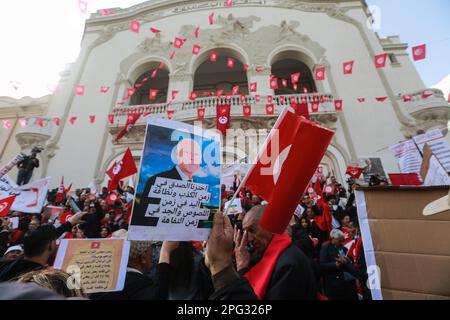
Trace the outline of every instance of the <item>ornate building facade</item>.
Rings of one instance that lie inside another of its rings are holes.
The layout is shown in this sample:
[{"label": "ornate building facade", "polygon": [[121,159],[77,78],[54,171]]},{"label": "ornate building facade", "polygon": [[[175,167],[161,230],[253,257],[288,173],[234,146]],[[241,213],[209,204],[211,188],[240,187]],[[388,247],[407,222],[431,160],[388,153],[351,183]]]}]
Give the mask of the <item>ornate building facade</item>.
[{"label": "ornate building facade", "polygon": [[[167,110],[174,110],[173,119],[215,128],[217,104],[231,103],[231,134],[227,136],[225,155],[227,164],[256,156],[257,150],[283,108],[289,105],[290,100],[312,102],[318,96],[323,97],[318,111],[310,110],[312,119],[337,132],[323,162],[324,171],[331,171],[344,183],[346,164],[356,164],[360,158],[381,158],[386,172],[398,172],[398,166],[388,147],[423,130],[446,127],[450,116],[449,106],[440,90],[426,88],[407,52],[408,46],[395,36],[382,39],[369,27],[371,16],[363,0],[236,0],[230,9],[221,1],[158,0],[145,2],[126,9],[112,8],[109,15],[94,14],[87,20],[78,59],[62,76],[57,90],[52,96],[32,101],[14,101],[0,98],[1,119],[12,119],[13,128],[2,131],[0,156],[2,165],[21,150],[27,152],[35,144],[43,145],[46,149],[41,155],[41,165],[34,176],[52,176],[55,187],[61,175],[76,187],[82,187],[93,181],[100,185],[106,185],[105,172],[130,147],[136,160],[140,159],[146,119],[142,117],[122,140],[115,142],[115,136],[124,127],[128,112],[152,112],[151,116],[167,117]],[[286,79],[298,71],[301,75],[297,89],[281,86],[275,90],[270,88],[270,75]],[[212,96],[189,99],[191,92],[229,92],[238,84],[239,94],[228,98]],[[389,58],[385,68],[375,68],[373,56],[386,52]],[[176,37],[187,39],[185,45],[170,59]],[[325,66],[327,77],[322,81],[315,80],[314,73],[318,66]],[[355,62],[352,75],[343,74],[343,63],[351,60]],[[275,115],[266,115],[266,104],[272,95]],[[130,32],[130,23],[133,19],[141,23],[140,33]],[[205,120],[196,123],[198,108],[205,108]],[[22,128],[16,124],[23,116],[29,116],[28,126]],[[85,85],[85,95],[74,94],[75,85]],[[252,105],[251,117],[244,116],[242,105]],[[149,100],[148,89],[159,89],[155,100]],[[335,111],[334,100],[343,100],[343,111]],[[198,55],[191,54],[194,43],[202,47]],[[250,83],[258,82],[257,93],[249,92]],[[227,68],[227,58],[235,59],[234,68]],[[209,59],[213,50],[219,57],[215,63]],[[176,98],[169,104],[173,90],[179,91]],[[89,123],[89,115],[96,115],[95,125]],[[62,119],[58,127],[52,120],[53,116]],[[110,88],[106,94],[99,91],[102,85]],[[208,17],[214,11],[214,23],[210,25]],[[376,102],[375,97],[388,97],[384,102]],[[115,119],[112,125],[107,119],[112,113]],[[70,117],[78,117],[74,125],[69,122]],[[411,96],[411,101],[404,102],[403,95]],[[161,32],[151,32],[149,28],[158,28]],[[127,97],[130,87],[136,92]],[[198,38],[194,35],[198,26]],[[365,97],[365,103],[357,100]]]}]

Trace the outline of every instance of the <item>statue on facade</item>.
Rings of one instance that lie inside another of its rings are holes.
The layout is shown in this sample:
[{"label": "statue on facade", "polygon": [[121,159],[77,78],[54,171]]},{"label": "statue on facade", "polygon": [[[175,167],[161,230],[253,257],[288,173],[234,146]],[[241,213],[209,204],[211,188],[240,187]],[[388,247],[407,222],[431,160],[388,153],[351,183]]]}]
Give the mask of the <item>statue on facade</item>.
[{"label": "statue on facade", "polygon": [[19,169],[17,177],[17,185],[21,186],[27,184],[31,179],[34,169],[39,167],[39,161],[37,158],[37,154],[43,151],[43,147],[34,147],[31,152],[31,155],[27,156],[17,164],[18,169]]}]

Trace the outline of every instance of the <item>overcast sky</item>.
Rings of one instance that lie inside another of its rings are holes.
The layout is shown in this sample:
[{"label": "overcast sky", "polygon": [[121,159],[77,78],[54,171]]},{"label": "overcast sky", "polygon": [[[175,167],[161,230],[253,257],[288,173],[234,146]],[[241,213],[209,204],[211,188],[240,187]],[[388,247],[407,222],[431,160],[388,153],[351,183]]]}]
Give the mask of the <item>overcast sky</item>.
[{"label": "overcast sky", "polygon": [[[87,0],[87,14],[82,14],[78,8],[78,0],[3,0],[0,6],[0,37],[1,41],[0,62],[0,96],[11,96],[17,98],[24,96],[38,97],[49,93],[49,90],[57,84],[59,77],[59,72],[63,70],[66,64],[72,62],[77,58],[85,20],[89,14],[103,8],[120,7],[125,8],[141,2],[143,0]],[[377,5],[381,8],[380,30],[378,31],[381,36],[392,35],[400,35],[402,40],[412,45],[428,43],[428,59],[415,63],[427,86],[431,87],[450,73],[450,20],[448,16],[450,9],[450,1],[443,0],[412,1],[408,0],[368,0],[369,5]],[[16,92],[10,81],[18,81],[21,85]]]}]

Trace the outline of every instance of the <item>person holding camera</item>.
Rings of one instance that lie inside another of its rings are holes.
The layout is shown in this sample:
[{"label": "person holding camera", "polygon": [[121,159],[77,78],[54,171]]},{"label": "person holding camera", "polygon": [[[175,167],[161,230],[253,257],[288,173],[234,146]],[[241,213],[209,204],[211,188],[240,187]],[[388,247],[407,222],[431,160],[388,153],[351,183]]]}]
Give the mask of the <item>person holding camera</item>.
[{"label": "person holding camera", "polygon": [[33,172],[34,169],[39,167],[39,161],[37,158],[37,153],[41,152],[41,149],[34,147],[30,156],[27,156],[21,161],[17,164],[18,169],[19,169],[17,177],[17,183],[19,186],[27,184],[31,179]]}]

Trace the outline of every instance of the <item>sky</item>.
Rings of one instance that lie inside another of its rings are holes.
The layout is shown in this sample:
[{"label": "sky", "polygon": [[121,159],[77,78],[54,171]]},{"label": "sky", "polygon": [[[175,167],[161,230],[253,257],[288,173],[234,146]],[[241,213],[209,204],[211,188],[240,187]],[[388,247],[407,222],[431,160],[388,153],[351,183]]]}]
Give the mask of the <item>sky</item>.
[{"label": "sky", "polygon": [[[99,9],[117,7],[125,8],[144,1],[140,0],[80,0],[87,2],[87,14],[79,11],[79,0],[13,0],[0,3],[0,38],[2,42],[0,53],[0,96],[8,96],[19,98],[24,96],[39,97],[50,93],[59,81],[59,73],[65,69],[66,64],[74,62],[78,56],[85,20],[91,12],[95,12]],[[367,0],[368,4],[378,7],[376,16],[379,36],[399,35],[403,41],[412,46],[427,43],[428,59],[415,63],[427,87],[431,87],[450,74],[450,20],[447,15],[450,10],[450,0],[440,0],[414,1],[408,0]],[[17,91],[11,82],[19,82]]]}]

